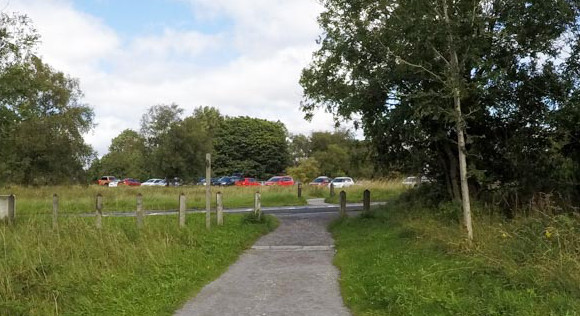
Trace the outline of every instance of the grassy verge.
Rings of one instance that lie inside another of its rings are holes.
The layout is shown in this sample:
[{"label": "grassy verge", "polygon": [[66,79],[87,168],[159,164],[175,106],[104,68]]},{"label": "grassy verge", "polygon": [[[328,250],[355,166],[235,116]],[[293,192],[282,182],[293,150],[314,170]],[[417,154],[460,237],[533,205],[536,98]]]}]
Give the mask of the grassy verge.
[{"label": "grassy verge", "polygon": [[[59,196],[59,209],[61,213],[80,213],[93,212],[95,208],[95,198],[97,194],[103,195],[103,212],[124,211],[133,211],[136,207],[136,195],[140,193],[143,197],[143,205],[145,210],[164,210],[177,209],[179,194],[183,192],[186,196],[186,207],[192,209],[205,209],[205,187],[201,186],[175,187],[122,187],[112,188],[92,185],[86,186],[13,187],[0,189],[0,194],[15,194],[17,199],[17,214],[50,214],[52,210],[52,198],[54,193]],[[219,191],[223,193],[224,207],[229,208],[252,207],[254,202],[254,193],[260,190],[262,194],[261,203],[265,206],[306,205],[306,199],[297,197],[296,187],[212,187],[212,204],[215,208],[215,193]]]},{"label": "grassy verge", "polygon": [[172,315],[177,308],[206,284],[220,275],[248,247],[261,235],[273,229],[277,224],[272,217],[259,224],[248,223],[239,215],[225,215],[225,227],[213,227],[209,232],[205,228],[204,214],[196,214],[187,217],[187,227],[182,230],[177,229],[177,218],[173,216],[146,217],[144,230],[135,229],[135,218],[103,218],[103,228],[100,232],[94,228],[94,219],[70,217],[61,220],[59,233],[53,232],[48,221],[40,217],[30,217],[26,222],[20,221],[14,228],[0,224],[0,315]]},{"label": "grassy verge", "polygon": [[552,217],[529,217],[507,222],[477,212],[474,220],[476,244],[470,248],[465,245],[457,222],[449,220],[449,205],[441,210],[427,209],[401,202],[394,203],[374,214],[335,222],[331,228],[335,238],[338,251],[334,261],[341,271],[341,288],[344,299],[355,315],[580,315],[580,221],[572,216],[564,215]]}]

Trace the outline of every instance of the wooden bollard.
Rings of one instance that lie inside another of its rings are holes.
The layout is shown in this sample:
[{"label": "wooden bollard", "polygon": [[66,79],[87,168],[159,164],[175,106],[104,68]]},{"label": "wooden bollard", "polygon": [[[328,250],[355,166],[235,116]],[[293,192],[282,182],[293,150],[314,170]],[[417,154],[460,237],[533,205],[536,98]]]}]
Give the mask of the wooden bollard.
[{"label": "wooden bollard", "polygon": [[345,191],[341,191],[340,194],[340,208],[339,213],[341,217],[343,217],[347,215],[346,212],[346,193]]},{"label": "wooden bollard", "polygon": [[179,226],[180,228],[184,228],[185,227],[186,219],[186,212],[185,214],[186,208],[186,198],[184,193],[181,193],[179,197]]},{"label": "wooden bollard", "polygon": [[297,187],[298,192],[297,194],[298,198],[301,198],[302,196],[302,183],[299,183]]},{"label": "wooden bollard", "polygon": [[217,212],[217,225],[219,226],[223,226],[223,203],[222,194],[221,192],[217,192],[216,196]]},{"label": "wooden bollard", "polygon": [[54,194],[53,197],[53,207],[52,220],[52,224],[53,230],[58,230],[58,213],[59,203],[59,199],[57,194]]},{"label": "wooden bollard", "polygon": [[206,153],[206,227],[208,230],[211,226],[211,212],[210,214],[211,208],[211,155],[210,153]]},{"label": "wooden bollard", "polygon": [[365,212],[369,212],[370,210],[370,191],[367,189],[366,189],[363,194],[363,211]]},{"label": "wooden bollard", "polygon": [[102,200],[102,196],[99,192],[96,197],[96,216],[95,225],[97,229],[101,229],[102,227],[102,206],[103,208]]},{"label": "wooden bollard", "polygon": [[140,229],[143,227],[144,223],[144,222],[143,201],[141,193],[137,194],[136,201],[137,206],[136,211],[136,223],[138,228]]},{"label": "wooden bollard", "polygon": [[259,192],[256,192],[255,194],[254,213],[257,217],[259,220],[261,217],[261,196]]},{"label": "wooden bollard", "polygon": [[332,198],[335,194],[335,190],[334,185],[331,181],[330,188],[330,195]]}]

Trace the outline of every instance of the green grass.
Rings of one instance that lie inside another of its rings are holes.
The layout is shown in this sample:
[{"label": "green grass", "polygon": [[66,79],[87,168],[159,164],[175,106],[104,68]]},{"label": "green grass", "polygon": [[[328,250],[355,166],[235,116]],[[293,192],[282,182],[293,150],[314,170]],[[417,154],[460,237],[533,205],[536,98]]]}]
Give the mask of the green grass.
[{"label": "green grass", "polygon": [[145,226],[142,230],[136,229],[135,218],[103,218],[103,230],[94,229],[94,218],[69,217],[61,219],[58,232],[53,232],[49,221],[46,217],[32,216],[18,220],[15,226],[0,225],[0,315],[170,315],[204,286],[224,272],[231,263],[261,235],[273,229],[277,224],[274,218],[268,216],[265,222],[257,224],[245,223],[241,215],[225,214],[225,225],[206,231],[204,214],[188,215],[186,229],[177,229],[177,216],[153,216],[145,218]]},{"label": "green grass", "polygon": [[335,263],[341,271],[341,288],[344,299],[355,315],[571,315],[580,315],[580,220],[567,215],[523,218],[509,222],[476,213],[474,224],[476,243],[471,247],[467,246],[458,224],[450,220],[445,211],[441,213],[433,209],[422,209],[408,203],[394,202],[387,207],[375,213],[357,218],[344,219],[333,224],[331,230],[336,240],[337,252]]},{"label": "green grass", "polygon": [[346,194],[347,202],[352,203],[363,202],[363,192],[368,189],[371,193],[371,201],[387,201],[407,190],[408,188],[403,185],[400,180],[392,180],[390,181],[362,181],[353,186],[345,188],[335,189],[335,195],[332,197],[329,196],[329,189],[324,190],[325,194],[320,197],[325,197],[325,201],[329,203],[339,204],[339,192],[344,190]]},{"label": "green grass", "polygon": [[[100,193],[103,197],[103,212],[124,211],[134,211],[136,207],[136,197],[140,192],[143,196],[143,206],[145,210],[174,210],[178,208],[179,195],[183,192],[186,196],[186,206],[190,209],[205,209],[205,187],[201,186],[173,187],[122,187],[112,188],[93,185],[88,186],[58,186],[36,187],[24,187],[16,186],[0,189],[0,194],[15,194],[17,202],[17,215],[28,214],[50,214],[52,210],[52,204],[53,194],[57,194],[59,198],[59,213],[81,213],[94,212],[96,195]],[[297,187],[212,187],[212,207],[215,207],[215,194],[220,190],[223,194],[224,207],[229,208],[251,207],[254,203],[254,193],[260,190],[262,206],[306,205],[305,197],[297,198]]]}]

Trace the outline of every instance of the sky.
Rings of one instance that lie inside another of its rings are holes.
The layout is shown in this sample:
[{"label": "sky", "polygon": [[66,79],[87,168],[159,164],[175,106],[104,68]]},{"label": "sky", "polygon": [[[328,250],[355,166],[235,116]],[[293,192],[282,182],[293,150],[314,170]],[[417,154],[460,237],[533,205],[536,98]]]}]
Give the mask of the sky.
[{"label": "sky", "polygon": [[85,102],[93,107],[97,126],[84,139],[101,155],[106,153],[112,139],[125,129],[139,130],[140,117],[152,105],[177,103],[189,116],[197,106],[212,106],[218,108],[222,114],[232,116],[248,116],[283,122],[292,134],[334,129],[334,123],[331,115],[321,110],[317,112],[311,122],[306,121],[299,107],[303,91],[298,82],[301,70],[308,65],[317,46],[315,41],[322,34],[316,19],[323,9],[317,0],[33,0],[0,0],[0,11],[25,13],[33,22],[42,39],[37,51],[43,60],[57,70],[79,79]]}]

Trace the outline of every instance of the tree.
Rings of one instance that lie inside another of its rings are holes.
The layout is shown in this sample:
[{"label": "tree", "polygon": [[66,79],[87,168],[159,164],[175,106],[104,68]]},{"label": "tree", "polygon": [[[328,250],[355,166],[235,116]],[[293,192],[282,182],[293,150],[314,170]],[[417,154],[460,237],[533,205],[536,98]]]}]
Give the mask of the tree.
[{"label": "tree", "polygon": [[133,130],[126,129],[113,139],[109,148],[109,152],[99,161],[101,172],[111,175],[114,175],[122,178],[127,177],[144,180],[149,178],[150,174],[147,165],[146,146],[144,137]]},{"label": "tree", "polygon": [[[567,101],[565,96],[577,88],[566,84],[564,68],[573,57],[561,56],[559,47],[564,37],[571,36],[577,40],[578,7],[574,1],[559,0],[545,1],[471,1],[429,0],[407,1],[392,0],[380,1],[361,0],[351,2],[329,0],[324,2],[325,8],[319,19],[325,35],[311,65],[303,71],[301,82],[306,94],[301,107],[309,116],[317,106],[324,106],[338,117],[349,118],[356,114],[360,116],[365,135],[373,142],[381,162],[397,165],[408,172],[429,173],[446,184],[450,197],[462,200],[468,234],[470,240],[468,176],[473,188],[481,188],[500,179],[502,184],[514,180],[485,167],[515,162],[513,156],[521,147],[524,134],[536,139],[524,148],[547,157],[554,151],[547,150],[552,127],[545,114]],[[564,60],[561,67],[556,67],[555,60]],[[467,153],[471,156],[469,166],[464,158]],[[519,126],[516,130],[505,130],[510,125]],[[534,85],[542,80],[551,84]],[[515,170],[525,170],[522,165]]]},{"label": "tree", "polygon": [[141,127],[140,132],[146,140],[149,148],[153,148],[159,145],[164,134],[168,132],[172,124],[181,121],[181,115],[183,114],[184,110],[174,103],[169,105],[161,104],[150,107],[141,119]]},{"label": "tree", "polygon": [[214,169],[217,174],[229,174],[240,172],[248,176],[253,176],[263,178],[282,173],[289,163],[288,146],[286,140],[287,131],[283,123],[248,117],[228,117],[223,122],[214,139],[215,158]]},{"label": "tree", "polygon": [[84,169],[93,155],[93,149],[84,142],[82,135],[93,127],[93,111],[88,105],[81,103],[82,93],[79,88],[78,81],[54,70],[32,53],[39,37],[27,17],[16,14],[11,16],[0,12],[0,161],[0,177],[9,182],[28,184],[48,184],[84,181]]},{"label": "tree", "polygon": [[294,178],[294,179],[303,183],[308,183],[320,175],[320,163],[314,158],[305,158],[299,162],[297,166],[287,168],[287,173]]}]

